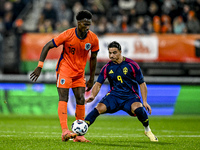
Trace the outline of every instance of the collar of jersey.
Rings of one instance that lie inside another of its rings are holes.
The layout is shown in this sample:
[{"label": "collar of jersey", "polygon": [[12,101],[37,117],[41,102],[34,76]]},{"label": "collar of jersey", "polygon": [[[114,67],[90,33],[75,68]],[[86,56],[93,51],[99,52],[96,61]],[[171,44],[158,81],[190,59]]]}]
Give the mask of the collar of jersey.
[{"label": "collar of jersey", "polygon": [[86,36],[84,38],[80,38],[77,33],[77,28],[75,28],[75,32],[77,37],[82,40],[86,38],[87,37],[87,33]]},{"label": "collar of jersey", "polygon": [[119,64],[117,64],[110,60],[109,62],[115,64],[115,65],[119,65],[123,63],[125,60],[126,62],[126,57],[123,56],[123,61]]}]

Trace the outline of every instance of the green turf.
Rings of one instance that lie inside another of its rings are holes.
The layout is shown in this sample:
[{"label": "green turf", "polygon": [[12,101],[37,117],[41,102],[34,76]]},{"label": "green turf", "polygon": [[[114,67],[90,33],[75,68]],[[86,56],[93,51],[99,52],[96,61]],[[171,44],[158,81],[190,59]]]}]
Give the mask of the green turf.
[{"label": "green turf", "polygon": [[[59,121],[57,116],[32,116],[0,115],[0,150],[80,150],[127,150],[131,149],[172,150],[194,150],[200,149],[200,116],[185,116],[159,117],[153,116],[149,117],[150,119],[150,124],[151,128],[155,135],[157,135],[159,142],[157,143],[150,142],[144,134],[143,128],[140,122],[135,118],[127,116],[103,116],[98,117],[95,123],[90,127],[88,133],[84,136],[88,139],[92,141],[92,143],[74,143],[73,141],[63,142],[61,140],[61,131]],[[74,117],[68,117],[69,125],[74,121]]]}]

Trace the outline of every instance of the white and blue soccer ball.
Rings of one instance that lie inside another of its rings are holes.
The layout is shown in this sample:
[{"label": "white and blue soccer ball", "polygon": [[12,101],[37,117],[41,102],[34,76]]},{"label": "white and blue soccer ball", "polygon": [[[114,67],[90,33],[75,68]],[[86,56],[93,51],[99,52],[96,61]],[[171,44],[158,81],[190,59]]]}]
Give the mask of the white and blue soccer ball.
[{"label": "white and blue soccer ball", "polygon": [[76,133],[78,136],[82,136],[82,135],[86,134],[86,133],[88,130],[88,126],[86,122],[82,120],[77,120],[73,122],[71,128],[72,132]]}]

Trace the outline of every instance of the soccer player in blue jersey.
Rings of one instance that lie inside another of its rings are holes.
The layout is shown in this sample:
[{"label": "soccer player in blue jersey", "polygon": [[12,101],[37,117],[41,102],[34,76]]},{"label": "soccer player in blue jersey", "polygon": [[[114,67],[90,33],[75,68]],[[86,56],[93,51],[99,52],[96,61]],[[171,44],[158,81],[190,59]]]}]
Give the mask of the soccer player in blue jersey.
[{"label": "soccer player in blue jersey", "polygon": [[[121,47],[119,43],[114,41],[108,45],[109,57],[111,60],[102,68],[99,76],[97,80],[92,89],[91,95],[86,99],[86,104],[94,100],[106,78],[108,78],[110,85],[110,90],[102,99],[97,105],[85,118],[85,122],[90,126],[100,114],[109,113],[113,113],[122,110],[126,112],[131,116],[137,116],[138,120],[143,124],[145,130],[145,134],[151,141],[156,142],[158,141],[157,137],[151,132],[149,125],[149,121],[148,116],[144,108],[151,114],[151,108],[147,101],[147,87],[144,81],[143,75],[139,66],[136,62],[132,60],[121,55]],[[140,99],[138,85],[139,85],[143,101],[143,105]]]}]

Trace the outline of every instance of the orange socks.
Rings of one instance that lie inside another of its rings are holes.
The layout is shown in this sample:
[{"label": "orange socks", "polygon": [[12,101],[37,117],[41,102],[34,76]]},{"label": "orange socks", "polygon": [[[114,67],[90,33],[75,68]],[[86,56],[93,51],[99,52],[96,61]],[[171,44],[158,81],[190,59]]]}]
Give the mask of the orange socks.
[{"label": "orange socks", "polygon": [[60,120],[60,124],[63,132],[63,128],[65,130],[68,130],[67,121],[67,102],[63,101],[59,101],[58,106],[58,115]]},{"label": "orange socks", "polygon": [[[60,123],[62,130],[63,131],[68,130],[67,119],[67,102],[63,101],[59,101],[58,106],[58,114],[60,122]],[[79,119],[84,120],[85,116],[85,105],[76,105],[76,111],[75,116],[77,121]]]},{"label": "orange socks", "polygon": [[84,120],[85,116],[85,105],[78,105],[77,103],[76,107],[76,111],[75,114],[76,120],[81,119],[79,120]]}]

